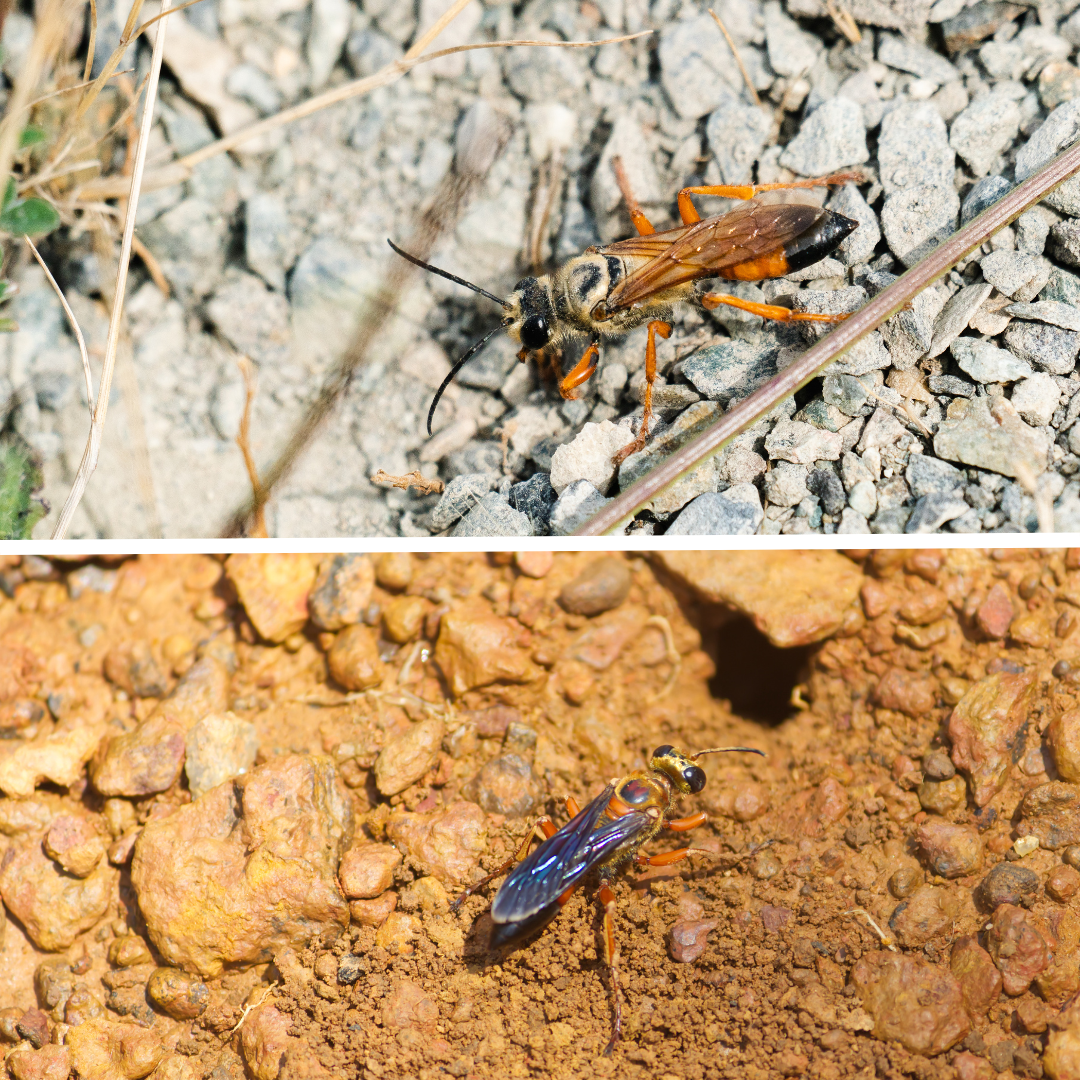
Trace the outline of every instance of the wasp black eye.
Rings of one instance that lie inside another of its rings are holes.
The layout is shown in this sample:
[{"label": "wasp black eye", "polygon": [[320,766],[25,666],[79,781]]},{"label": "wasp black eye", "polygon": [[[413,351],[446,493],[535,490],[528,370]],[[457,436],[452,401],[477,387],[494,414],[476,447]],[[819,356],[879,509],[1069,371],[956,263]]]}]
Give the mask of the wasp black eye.
[{"label": "wasp black eye", "polygon": [[706,781],[706,775],[703,769],[697,766],[691,766],[683,771],[683,777],[693,794],[699,793],[704,788]]},{"label": "wasp black eye", "polygon": [[673,746],[665,744],[655,749],[652,755],[653,758],[661,758],[666,756],[673,751]]},{"label": "wasp black eye", "polygon": [[521,327],[520,338],[522,345],[529,350],[539,350],[547,344],[550,338],[550,330],[546,318],[541,315],[532,315],[525,319]]}]

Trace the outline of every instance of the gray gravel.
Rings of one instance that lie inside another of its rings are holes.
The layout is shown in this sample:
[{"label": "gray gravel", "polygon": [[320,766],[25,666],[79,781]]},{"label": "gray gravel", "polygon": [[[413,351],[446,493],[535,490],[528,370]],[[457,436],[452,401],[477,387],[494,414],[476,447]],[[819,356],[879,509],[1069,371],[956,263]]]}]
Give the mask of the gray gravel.
[{"label": "gray gravel", "polygon": [[[784,280],[724,285],[741,298],[819,312],[852,312],[950,234],[1080,136],[1080,15],[1073,0],[1034,7],[939,0],[856,0],[845,5],[860,24],[862,42],[847,43],[817,0],[731,0],[720,10],[762,103],[756,107],[703,0],[538,0],[525,4],[475,0],[441,44],[536,35],[585,41],[652,27],[653,37],[596,50],[518,49],[445,58],[369,95],[335,106],[199,167],[189,182],[143,195],[138,234],[160,263],[172,291],[163,297],[136,260],[129,292],[130,375],[118,379],[101,459],[71,536],[213,535],[250,491],[235,437],[245,398],[237,357],[246,354],[259,372],[251,439],[261,468],[273,461],[347,342],[359,307],[375,294],[393,264],[385,239],[407,243],[424,208],[447,197],[451,174],[472,170],[484,178],[432,252],[432,261],[502,296],[528,271],[534,248],[545,268],[632,231],[609,163],[618,154],[646,212],[659,229],[678,223],[674,195],[681,185],[764,182],[859,168],[865,182],[803,194],[861,222],[830,259]],[[1037,528],[1031,478],[1054,497],[1057,527],[1080,523],[1080,179],[1071,179],[733,444],[651,502],[631,528],[673,535],[1016,531]],[[792,361],[828,327],[771,323],[731,308],[678,310],[671,338],[659,341],[653,439],[616,470],[610,456],[638,430],[643,402],[644,329],[605,346],[598,373],[571,402],[499,335],[460,374],[439,405],[431,439],[424,428],[428,404],[453,361],[497,320],[497,306],[443,279],[416,273],[368,351],[368,363],[270,502],[268,523],[273,535],[563,535]],[[328,0],[264,5],[207,0],[174,17],[152,157],[155,164],[400,57],[446,1]],[[9,306],[23,330],[0,339],[0,395],[7,425],[25,436],[43,460],[47,499],[59,508],[81,455],[88,421],[77,352],[58,303],[35,266],[23,260],[13,271],[22,291]],[[60,231],[44,245],[97,358],[106,332],[100,267],[89,234]],[[377,470],[444,480],[442,495],[377,487],[367,479]],[[28,47],[27,17],[15,12],[3,38],[8,79]],[[124,64],[145,72],[149,53],[139,44]],[[706,213],[732,204],[700,197]]]}]

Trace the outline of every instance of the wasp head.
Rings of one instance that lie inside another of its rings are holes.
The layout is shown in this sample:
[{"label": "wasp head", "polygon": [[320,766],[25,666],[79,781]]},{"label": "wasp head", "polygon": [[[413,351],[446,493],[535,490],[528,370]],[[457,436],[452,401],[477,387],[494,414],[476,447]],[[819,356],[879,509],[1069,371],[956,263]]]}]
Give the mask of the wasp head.
[{"label": "wasp head", "polygon": [[722,752],[749,752],[764,756],[763,752],[757,749],[742,747],[723,747],[707,749],[688,756],[670,745],[664,745],[654,750],[649,762],[650,768],[661,773],[670,780],[681,794],[696,794],[702,791],[706,782],[706,775],[703,769],[695,763],[698,758],[708,754]]},{"label": "wasp head", "polygon": [[550,295],[550,284],[547,278],[527,277],[518,282],[507,302],[507,311],[503,323],[510,337],[521,344],[524,350],[534,352],[541,350],[550,342],[554,334],[556,319]]}]

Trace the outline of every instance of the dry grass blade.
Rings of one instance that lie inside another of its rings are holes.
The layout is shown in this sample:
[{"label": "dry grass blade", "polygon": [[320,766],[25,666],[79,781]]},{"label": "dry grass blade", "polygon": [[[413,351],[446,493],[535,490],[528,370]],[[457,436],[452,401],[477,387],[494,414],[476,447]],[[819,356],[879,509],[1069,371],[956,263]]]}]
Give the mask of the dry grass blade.
[{"label": "dry grass blade", "polygon": [[96,46],[97,24],[97,15],[96,0],[89,0],[90,16],[90,23],[86,62],[84,70],[84,85],[90,84]]},{"label": "dry grass blade", "polygon": [[[144,190],[151,191],[185,182],[199,164],[220,154],[229,152],[246,142],[333,105],[393,83],[417,66],[455,53],[479,50],[513,47],[590,48],[632,40],[654,32],[650,30],[598,41],[582,42],[554,42],[523,39],[462,45],[392,62],[375,74],[342,85],[223,137],[148,174],[144,183]],[[117,178],[104,178],[89,181],[79,186],[74,196],[79,203],[120,197],[123,186]]]},{"label": "dry grass blade", "polygon": [[[119,338],[135,222],[162,62],[167,22],[161,22],[156,35],[137,148],[129,189],[120,255],[102,371],[86,446],[76,477],[53,531],[52,539],[63,539],[91,476],[96,468],[106,418]],[[163,0],[163,12],[169,8],[169,0]],[[131,10],[137,16],[137,4]]]},{"label": "dry grass blade", "polygon": [[44,272],[57,295],[62,305],[78,345],[82,361],[85,383],[88,409],[93,401],[93,394],[92,377],[85,340],[80,327],[63,293],[51,272],[31,239],[27,235],[24,239]]},{"label": "dry grass blade", "polygon": [[236,359],[243,378],[245,387],[245,402],[236,442],[243,456],[253,493],[253,500],[257,508],[252,517],[252,521],[248,536],[254,538],[268,538],[268,533],[265,520],[265,506],[266,498],[258,473],[250,443],[250,419],[252,406],[257,393],[257,373],[254,365],[248,356],[242,355]]},{"label": "dry grass blade", "polygon": [[763,387],[747,397],[707,430],[668,457],[576,530],[574,535],[600,535],[627,526],[635,513],[662,491],[722,449],[732,438],[746,430],[817,375],[959,262],[1080,169],[1080,141],[1075,142],[1052,161],[993,204],[815,344]]},{"label": "dry grass blade", "polygon": [[731,36],[726,27],[714,10],[710,8],[709,13],[725,38],[755,105],[761,107],[761,100],[753,84],[743,61]]}]

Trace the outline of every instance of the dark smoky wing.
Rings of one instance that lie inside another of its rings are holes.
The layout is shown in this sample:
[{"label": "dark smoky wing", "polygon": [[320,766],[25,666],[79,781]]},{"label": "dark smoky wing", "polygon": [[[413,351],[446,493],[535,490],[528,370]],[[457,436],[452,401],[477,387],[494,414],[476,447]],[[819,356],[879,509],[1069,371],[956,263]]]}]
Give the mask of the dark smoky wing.
[{"label": "dark smoky wing", "polygon": [[[614,794],[614,785],[608,785],[600,795],[586,806],[566,825],[532,852],[510,872],[496,896],[491,909],[492,920],[497,923],[517,922],[527,918],[554,902],[570,887],[574,885],[593,867],[605,859],[641,827],[647,827],[648,820],[643,814],[631,813],[597,829],[597,825]],[[638,819],[640,825],[626,819]]]},{"label": "dark smoky wing", "polygon": [[[772,252],[785,246],[812,226],[823,211],[817,207],[801,203],[779,204],[763,204],[749,202],[729,213],[677,230],[671,230],[668,235],[678,234],[662,253],[656,255],[649,263],[627,276],[610,294],[606,305],[609,311],[624,309],[666,289],[714,275],[724,269]],[[649,241],[666,234],[640,238]]]}]

